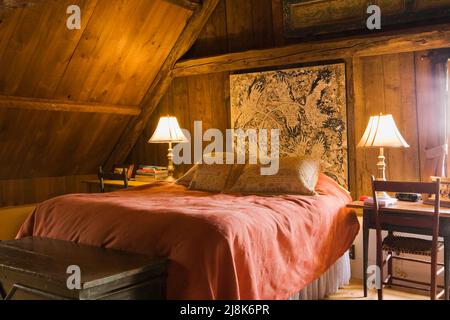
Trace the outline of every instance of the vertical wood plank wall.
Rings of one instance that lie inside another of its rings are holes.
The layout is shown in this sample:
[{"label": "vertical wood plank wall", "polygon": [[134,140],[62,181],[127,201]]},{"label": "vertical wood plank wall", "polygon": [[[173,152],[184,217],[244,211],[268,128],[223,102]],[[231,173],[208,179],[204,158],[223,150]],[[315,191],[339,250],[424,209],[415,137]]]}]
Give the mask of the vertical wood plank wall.
[{"label": "vertical wood plank wall", "polygon": [[[427,92],[426,81],[431,77],[427,52],[413,52],[351,59],[346,61],[348,70],[347,77],[348,95],[353,95],[348,102],[349,124],[350,171],[353,176],[351,190],[354,197],[364,194],[370,194],[370,175],[375,174],[378,150],[359,149],[355,148],[366,127],[369,117],[381,113],[392,113],[400,131],[411,146],[407,149],[391,149],[386,151],[388,165],[387,174],[390,179],[414,181],[420,179],[420,166],[424,154],[418,120],[426,110],[417,106]],[[203,120],[204,129],[212,127],[223,129],[230,127],[229,73],[217,73],[176,79],[166,95],[149,123],[145,132],[132,151],[129,160],[138,163],[166,164],[167,145],[150,145],[146,142],[153,132],[160,116],[169,113],[177,117],[182,127],[192,130],[193,120]],[[178,167],[179,172],[185,171],[187,166]]]},{"label": "vertical wood plank wall", "polygon": [[14,179],[10,180],[0,180],[0,207],[6,207],[37,203],[41,202],[53,197],[71,193],[79,193],[87,191],[85,185],[81,182],[84,180],[95,179],[97,175],[77,175],[75,176],[43,177],[41,178]]},{"label": "vertical wood plank wall", "polygon": [[[411,147],[407,149],[386,149],[387,169],[387,178],[392,179],[415,181],[420,179],[420,154],[419,150],[416,87],[415,53],[403,53],[397,54],[354,59],[355,114],[355,139],[353,143],[357,144],[366,127],[369,116],[381,113],[392,114],[400,131]],[[356,153],[356,194],[370,194],[370,175],[376,175],[376,168],[378,149],[361,149],[357,148]]]},{"label": "vertical wood plank wall", "polygon": [[[153,114],[144,132],[139,139],[132,151],[127,162],[134,163],[142,163],[160,165],[167,165],[167,144],[148,144],[147,142],[153,133],[160,117],[168,114],[176,116],[181,127],[190,130],[192,137],[194,133],[194,121],[198,120],[202,121],[203,129],[216,128],[222,131],[230,127],[229,88],[229,73],[216,73],[214,74],[202,75],[190,77],[176,78]],[[176,170],[175,174],[179,175],[186,171],[190,166],[185,164],[184,166],[176,166]]]}]

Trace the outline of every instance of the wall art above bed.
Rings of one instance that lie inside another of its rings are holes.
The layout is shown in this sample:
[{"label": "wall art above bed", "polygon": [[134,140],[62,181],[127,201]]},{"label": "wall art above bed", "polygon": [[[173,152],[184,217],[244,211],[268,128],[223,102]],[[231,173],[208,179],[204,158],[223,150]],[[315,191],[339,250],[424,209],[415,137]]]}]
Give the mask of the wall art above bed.
[{"label": "wall art above bed", "polygon": [[347,188],[348,180],[346,101],[345,64],[335,64],[271,71],[230,75],[231,115],[232,128],[239,129],[280,129],[280,157],[299,156],[306,156],[321,159],[322,171],[333,178],[343,186]]}]

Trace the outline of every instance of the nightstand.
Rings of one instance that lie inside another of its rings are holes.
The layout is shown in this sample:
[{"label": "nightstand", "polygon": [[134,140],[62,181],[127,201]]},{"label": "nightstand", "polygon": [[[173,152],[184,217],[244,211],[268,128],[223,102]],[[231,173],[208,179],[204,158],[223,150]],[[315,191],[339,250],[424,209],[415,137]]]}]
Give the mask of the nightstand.
[{"label": "nightstand", "polygon": [[[104,180],[105,190],[107,192],[115,191],[124,188],[124,184],[123,181],[117,180]],[[100,182],[97,178],[96,180],[86,180],[81,182],[87,185],[87,193],[96,193],[100,192]],[[132,179],[128,181],[128,187],[135,187],[147,185],[159,181],[172,181],[168,178],[159,178],[149,181],[136,181]]]}]

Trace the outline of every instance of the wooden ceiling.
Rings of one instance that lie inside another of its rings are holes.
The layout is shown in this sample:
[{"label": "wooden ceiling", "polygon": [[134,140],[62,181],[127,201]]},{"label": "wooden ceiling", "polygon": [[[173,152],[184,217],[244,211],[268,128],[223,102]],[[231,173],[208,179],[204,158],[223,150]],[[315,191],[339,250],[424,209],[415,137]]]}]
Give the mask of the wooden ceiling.
[{"label": "wooden ceiling", "polygon": [[[0,179],[6,179],[95,173],[98,165],[103,163],[110,153],[130,120],[130,115],[135,115],[145,95],[185,27],[195,8],[195,2],[183,0],[41,0],[30,6],[11,8],[0,7]],[[81,8],[81,30],[70,30],[66,27],[67,7],[75,4]],[[67,112],[72,106],[75,112]],[[57,111],[36,111],[40,109]]]},{"label": "wooden ceiling", "polygon": [[[113,5],[111,0],[45,0],[26,8],[2,10],[0,30],[0,94],[15,96],[97,102],[128,105],[138,105],[185,25],[191,11],[161,0],[114,0]],[[80,5],[82,16],[82,30],[68,30],[66,26],[66,8],[72,4]]]}]

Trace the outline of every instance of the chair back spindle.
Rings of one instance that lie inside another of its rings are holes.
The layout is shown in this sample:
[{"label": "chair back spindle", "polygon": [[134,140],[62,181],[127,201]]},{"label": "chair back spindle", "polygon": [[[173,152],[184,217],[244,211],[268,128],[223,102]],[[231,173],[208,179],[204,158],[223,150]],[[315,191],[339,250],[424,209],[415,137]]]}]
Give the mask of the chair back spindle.
[{"label": "chair back spindle", "polygon": [[124,188],[128,188],[129,183],[128,182],[128,168],[126,167],[122,167],[122,170],[120,174],[116,173],[105,173],[102,166],[99,167],[98,176],[100,184],[100,190],[103,194],[105,191],[105,184],[104,180],[119,180],[123,181]]}]

